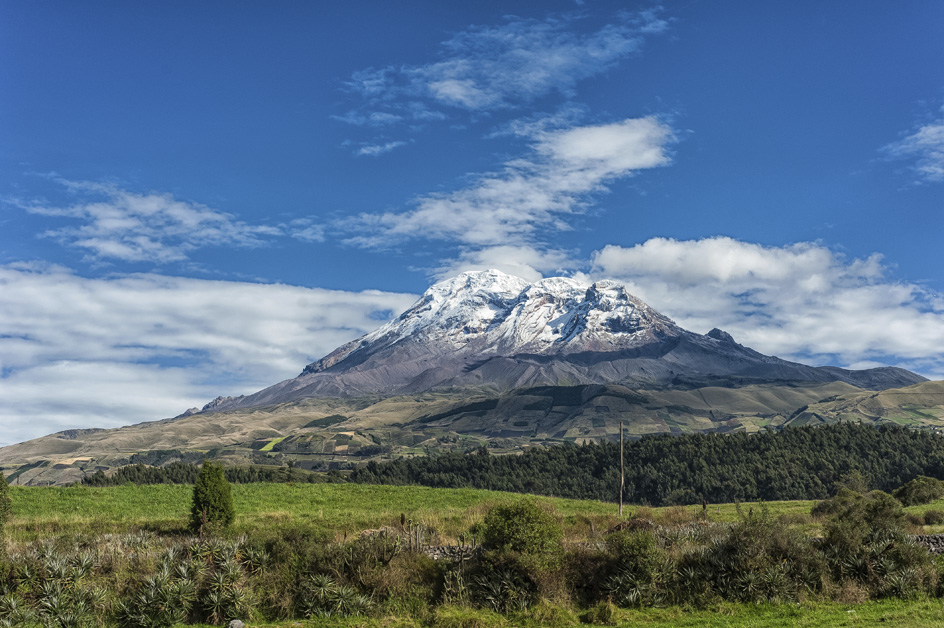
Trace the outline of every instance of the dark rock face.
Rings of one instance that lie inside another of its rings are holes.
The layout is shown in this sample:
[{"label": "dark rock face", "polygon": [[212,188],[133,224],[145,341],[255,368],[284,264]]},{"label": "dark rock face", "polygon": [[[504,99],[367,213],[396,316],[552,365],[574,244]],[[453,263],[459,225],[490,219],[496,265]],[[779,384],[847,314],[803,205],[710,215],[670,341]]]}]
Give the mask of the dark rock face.
[{"label": "dark rock face", "polygon": [[630,294],[619,283],[603,281],[587,287],[567,278],[550,278],[532,284],[496,271],[466,273],[431,287],[416,304],[392,322],[307,366],[299,376],[243,398],[218,398],[203,408],[203,412],[273,404],[313,397],[353,397],[369,395],[413,394],[438,389],[475,388],[501,392],[526,387],[586,384],[619,384],[637,387],[698,387],[707,385],[738,386],[763,382],[845,382],[858,387],[878,390],[911,385],[926,379],[903,369],[884,368],[854,371],[833,367],[813,367],[764,355],[737,343],[731,335],[717,328],[702,336],[683,329]]},{"label": "dark rock face", "polygon": [[916,544],[926,547],[932,554],[940,554],[944,553],[944,535],[938,534],[932,535],[916,535],[912,537]]}]

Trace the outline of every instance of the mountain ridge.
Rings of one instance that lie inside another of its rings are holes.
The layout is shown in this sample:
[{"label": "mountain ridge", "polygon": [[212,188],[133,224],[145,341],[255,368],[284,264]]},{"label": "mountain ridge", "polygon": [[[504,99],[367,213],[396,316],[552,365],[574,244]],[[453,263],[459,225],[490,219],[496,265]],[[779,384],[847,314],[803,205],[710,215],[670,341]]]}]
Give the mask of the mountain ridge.
[{"label": "mountain ridge", "polygon": [[621,384],[637,386],[694,386],[708,384],[769,381],[841,381],[869,389],[901,387],[927,380],[921,376],[892,366],[857,371],[835,367],[814,367],[765,355],[737,343],[730,334],[716,328],[704,335],[687,331],[631,294],[620,283],[606,279],[588,284],[562,276],[531,282],[493,270],[466,272],[431,286],[416,303],[392,321],[307,365],[300,375],[247,396],[216,399],[202,411],[216,411],[279,403],[317,396],[346,397],[376,394],[390,395],[485,386],[499,392],[530,386],[590,384]]}]

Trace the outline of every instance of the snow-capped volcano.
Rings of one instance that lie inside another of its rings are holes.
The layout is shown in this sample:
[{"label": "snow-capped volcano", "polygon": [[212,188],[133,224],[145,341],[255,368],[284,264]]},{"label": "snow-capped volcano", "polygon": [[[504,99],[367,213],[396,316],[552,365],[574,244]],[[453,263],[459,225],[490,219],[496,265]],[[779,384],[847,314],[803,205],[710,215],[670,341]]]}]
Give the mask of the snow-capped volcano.
[{"label": "snow-capped volcano", "polygon": [[433,346],[456,357],[466,355],[482,357],[499,355],[508,356],[523,354],[561,354],[585,351],[608,351],[639,346],[683,332],[674,323],[628,293],[622,285],[611,281],[603,281],[588,285],[563,277],[549,278],[530,284],[524,280],[495,270],[464,273],[434,285],[410,308],[395,320],[367,335],[343,346],[305,369],[305,373],[321,372],[360,352],[375,353],[379,347],[405,343]]},{"label": "snow-capped volcano", "polygon": [[503,391],[530,386],[619,383],[637,387],[702,385],[710,383],[725,385],[764,381],[845,381],[861,387],[887,388],[924,381],[921,377],[901,369],[876,369],[852,371],[831,367],[813,367],[766,356],[736,343],[728,334],[716,329],[704,335],[688,332],[629,293],[616,281],[599,281],[589,285],[564,277],[548,278],[532,283],[494,270],[467,272],[434,285],[407,311],[375,331],[342,346],[304,369],[301,375],[244,398],[218,400],[204,410],[255,406],[313,397],[419,393],[435,389],[475,387]]}]

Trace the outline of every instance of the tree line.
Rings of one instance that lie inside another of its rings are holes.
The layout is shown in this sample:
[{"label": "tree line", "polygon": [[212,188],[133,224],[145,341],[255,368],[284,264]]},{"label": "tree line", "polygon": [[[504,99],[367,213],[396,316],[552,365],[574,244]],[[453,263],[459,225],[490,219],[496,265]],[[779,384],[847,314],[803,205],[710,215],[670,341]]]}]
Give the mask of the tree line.
[{"label": "tree line", "polygon": [[[116,486],[128,483],[145,485],[154,484],[195,484],[201,467],[195,464],[183,462],[174,462],[162,467],[149,466],[144,464],[133,464],[118,468],[112,473],[107,475],[100,470],[83,478],[82,484],[95,487]],[[325,474],[315,473],[292,467],[285,466],[279,467],[250,465],[225,467],[225,478],[229,483],[240,484],[259,482],[282,483],[292,482],[301,483],[319,483],[337,481],[344,481],[338,472],[329,472]]]},{"label": "tree line", "polygon": [[[795,428],[751,434],[652,435],[625,444],[625,502],[655,506],[707,502],[761,501],[825,499],[834,493],[836,485],[852,474],[865,488],[890,491],[921,475],[944,480],[944,435],[886,424],[879,427],[849,423]],[[253,466],[227,467],[225,473],[228,482],[342,482],[426,486],[444,488],[476,488],[581,499],[617,501],[620,476],[619,444],[612,441],[599,444],[569,445],[530,448],[519,455],[491,455],[485,446],[468,452],[450,452],[382,462],[373,461],[355,468],[349,475],[314,473],[290,467]],[[82,483],[93,486],[166,483],[194,483],[200,467],[177,461],[162,468],[131,464],[108,475],[98,472],[85,478]]]},{"label": "tree line", "polygon": [[[891,490],[920,475],[944,478],[944,436],[888,424],[878,427],[849,423],[824,426],[794,428],[750,434],[653,435],[625,444],[625,501],[654,506],[706,502],[721,503],[738,501],[824,499],[833,493],[836,485],[852,473],[870,489]],[[567,445],[528,449],[520,455],[490,455],[485,447],[469,453],[452,453],[369,464],[356,468],[349,477],[351,482],[457,488],[464,487],[616,502],[620,482],[619,443],[607,442],[601,444]]]}]

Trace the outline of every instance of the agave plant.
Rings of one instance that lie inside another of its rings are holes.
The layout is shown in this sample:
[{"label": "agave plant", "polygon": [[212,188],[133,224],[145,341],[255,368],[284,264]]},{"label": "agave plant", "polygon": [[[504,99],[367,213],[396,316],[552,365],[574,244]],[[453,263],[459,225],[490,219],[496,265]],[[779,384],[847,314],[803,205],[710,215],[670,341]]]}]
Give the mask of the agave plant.
[{"label": "agave plant", "polygon": [[795,597],[794,590],[785,563],[780,563],[771,566],[763,572],[762,577],[764,592],[767,601],[774,603],[781,602]]},{"label": "agave plant", "polygon": [[533,592],[528,582],[511,570],[497,569],[477,576],[472,579],[472,588],[480,604],[496,612],[505,613],[527,609],[533,602]]},{"label": "agave plant", "polygon": [[252,574],[255,575],[259,573],[268,565],[270,558],[269,554],[263,550],[250,547],[246,547],[243,552],[242,561],[243,566]]},{"label": "agave plant", "polygon": [[7,594],[0,597],[0,626],[9,627],[25,625],[34,618],[34,614],[31,608],[24,601],[14,594]]}]

